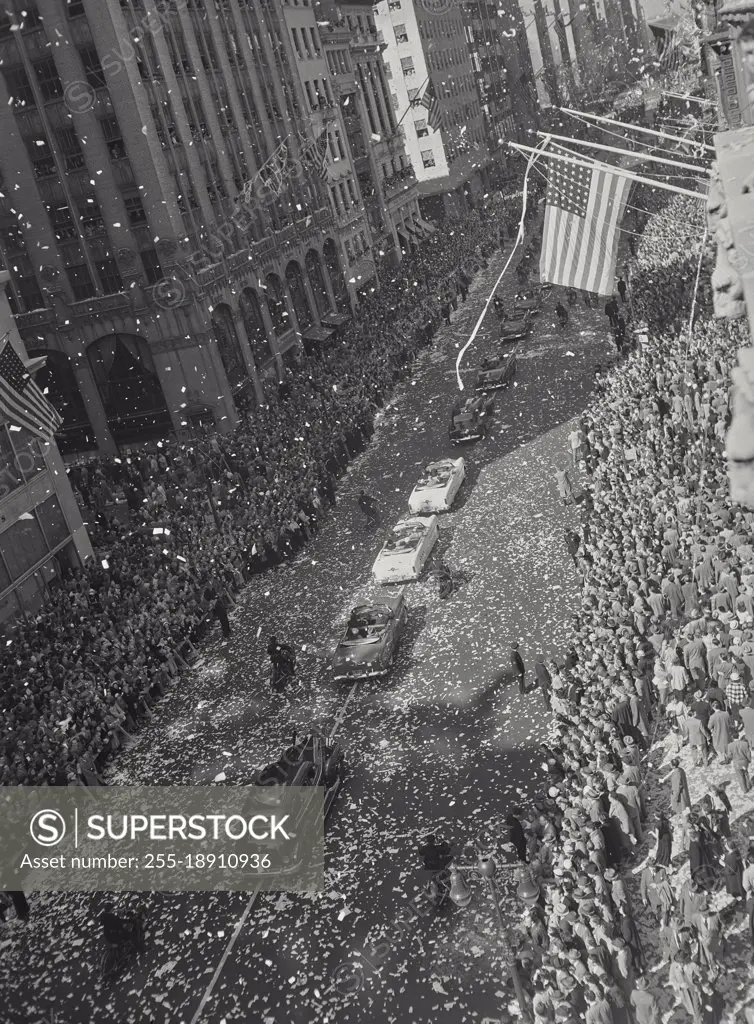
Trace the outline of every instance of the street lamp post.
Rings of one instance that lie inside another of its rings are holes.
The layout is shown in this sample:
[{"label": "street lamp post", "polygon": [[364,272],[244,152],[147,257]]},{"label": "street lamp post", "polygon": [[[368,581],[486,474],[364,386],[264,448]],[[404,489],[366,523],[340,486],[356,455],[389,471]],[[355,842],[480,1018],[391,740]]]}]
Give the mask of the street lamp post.
[{"label": "street lamp post", "polygon": [[[509,965],[509,969],[520,1012],[521,1019],[528,1024],[532,1021],[517,961],[509,942],[507,929],[503,920],[495,880],[498,866],[493,855],[477,850],[477,865],[459,865],[453,862],[449,868],[451,881],[449,896],[452,902],[461,907],[467,906],[472,898],[472,892],[463,876],[463,872],[468,872],[471,877],[478,877],[483,880],[494,907],[501,947]],[[520,884],[518,892],[522,896]]]}]

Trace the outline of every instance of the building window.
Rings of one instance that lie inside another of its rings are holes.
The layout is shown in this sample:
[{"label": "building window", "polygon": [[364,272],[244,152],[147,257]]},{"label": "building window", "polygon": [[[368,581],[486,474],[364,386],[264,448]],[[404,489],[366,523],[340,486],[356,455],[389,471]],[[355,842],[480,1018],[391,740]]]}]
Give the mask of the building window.
[{"label": "building window", "polygon": [[414,121],[417,137],[421,138],[428,136],[429,132],[426,119],[422,119]]},{"label": "building window", "polygon": [[18,466],[8,430],[5,425],[0,425],[0,502],[24,483],[24,478]]},{"label": "building window", "polygon": [[155,284],[163,278],[163,272],[155,249],[142,250],[140,254],[146,277],[149,284]]},{"label": "building window", "polygon": [[389,62],[385,62],[385,75],[387,79],[392,79],[393,73],[391,68]]},{"label": "building window", "polygon": [[91,279],[88,266],[84,263],[81,263],[77,266],[71,266],[67,268],[68,279],[71,283],[71,290],[74,294],[74,302],[80,302],[85,299],[89,299],[95,294],[94,284]]},{"label": "building window", "polygon": [[405,58],[401,58],[401,68],[405,76],[407,76],[415,74],[415,70],[414,61],[413,57],[407,57]]},{"label": "building window", "polygon": [[77,266],[67,267],[67,273],[74,297],[74,301],[81,301],[93,297],[96,293],[87,265],[83,264]]},{"label": "building window", "polygon": [[389,10],[394,11],[401,9],[401,0],[389,0]]},{"label": "building window", "polygon": [[135,225],[145,224],[147,220],[146,214],[140,196],[131,196],[124,199],[124,203],[128,216],[130,224]]},{"label": "building window", "polygon": [[408,43],[408,35],[405,24],[399,24],[394,27],[394,30],[397,43]]},{"label": "building window", "polygon": [[425,150],[421,152],[421,156],[424,168],[430,168],[435,166],[435,159],[434,154],[432,150]]},{"label": "building window", "polygon": [[45,307],[45,302],[44,297],[35,277],[22,277],[16,276],[14,279],[15,288],[27,312]]},{"label": "building window", "polygon": [[43,98],[48,101],[61,97],[63,94],[63,89],[54,60],[51,58],[47,58],[33,64]]},{"label": "building window", "polygon": [[4,70],[3,74],[6,84],[13,106],[17,107],[30,106],[35,106],[35,99],[26,72],[21,68]]},{"label": "building window", "polygon": [[97,272],[104,294],[114,294],[121,291],[123,287],[121,276],[116,262],[112,259],[108,259],[97,263]]},{"label": "building window", "polygon": [[24,480],[29,481],[40,472],[44,471],[46,467],[39,439],[23,426],[20,430],[12,429],[9,433],[15,454],[15,462]]},{"label": "building window", "polygon": [[57,498],[53,495],[35,509],[35,513],[42,527],[48,546],[52,550],[65,542],[70,535],[70,531],[61,507]]},{"label": "building window", "polygon": [[95,89],[105,86],[106,82],[104,74],[96,48],[92,47],[86,47],[79,51],[87,83]]},{"label": "building window", "polygon": [[12,580],[18,579],[39,562],[43,560],[48,553],[48,548],[43,533],[35,516],[30,519],[19,520],[2,534],[2,552],[7,568]]}]

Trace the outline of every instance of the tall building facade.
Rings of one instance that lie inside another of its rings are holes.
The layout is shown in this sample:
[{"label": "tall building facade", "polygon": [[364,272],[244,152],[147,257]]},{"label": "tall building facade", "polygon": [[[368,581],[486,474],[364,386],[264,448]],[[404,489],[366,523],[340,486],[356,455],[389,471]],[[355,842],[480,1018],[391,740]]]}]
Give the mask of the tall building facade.
[{"label": "tall building facade", "polygon": [[489,150],[500,160],[500,147],[504,141],[530,142],[529,132],[536,126],[538,109],[532,63],[521,9],[516,0],[465,0],[462,6],[469,49],[484,118]]},{"label": "tall building facade", "polygon": [[406,148],[403,128],[398,126],[389,86],[388,67],[381,57],[387,45],[376,25],[375,4],[369,0],[349,0],[336,4],[324,0],[317,8],[328,19],[320,27],[336,100],[337,115],[348,161],[355,174],[360,213],[366,220],[372,241],[372,257],[365,259],[364,275],[381,264],[394,265],[431,228],[420,217],[416,178]]},{"label": "tall building facade", "polygon": [[[402,128],[407,152],[417,178],[421,209],[426,217],[436,218],[461,210],[469,199],[481,194],[489,180],[490,156],[482,104],[469,48],[463,7],[429,3],[424,5],[408,0],[380,0],[376,8],[376,24],[386,43],[383,55],[390,84],[391,99],[398,124]],[[429,88],[440,103],[445,119],[443,127],[430,126],[427,108],[417,104]]]},{"label": "tall building facade", "polygon": [[[0,412],[0,637],[19,615],[34,615],[64,569],[79,567],[93,558],[92,548],[56,443],[43,443],[25,428],[12,424]],[[0,273],[0,338],[7,339],[31,373],[41,360],[29,360],[14,321],[7,294],[10,275],[4,271]]]},{"label": "tall building facade", "polygon": [[303,83],[288,8],[309,8],[309,0],[167,0],[7,0],[0,16],[0,113],[4,142],[0,156],[0,249],[11,279],[9,298],[28,352],[46,355],[49,395],[65,416],[60,446],[106,450],[172,431],[184,436],[200,423],[231,426],[245,406],[263,398],[265,379],[277,376],[302,337],[335,310],[348,311],[357,287],[340,233],[350,245],[369,246],[366,220],[346,225],[342,207],[334,214],[328,185],[301,160],[334,97],[325,91],[323,109],[313,120],[304,82],[323,76],[321,39],[310,33],[311,72]]}]

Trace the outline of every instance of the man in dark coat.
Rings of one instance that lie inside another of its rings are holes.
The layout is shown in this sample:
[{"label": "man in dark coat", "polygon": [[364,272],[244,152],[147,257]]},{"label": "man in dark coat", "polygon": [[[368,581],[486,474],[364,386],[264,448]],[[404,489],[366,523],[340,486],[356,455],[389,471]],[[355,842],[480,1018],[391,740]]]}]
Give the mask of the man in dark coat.
[{"label": "man in dark coat", "polygon": [[617,283],[617,288],[620,295],[621,302],[625,304],[626,300],[626,295],[627,287],[625,282],[621,276]]},{"label": "man in dark coat", "polygon": [[11,897],[16,913],[18,919],[24,921],[28,920],[29,914],[29,906],[26,898],[24,892],[20,891],[8,891],[8,895]]},{"label": "man in dark coat", "polygon": [[547,710],[551,710],[551,701],[552,681],[551,676],[543,659],[535,661],[534,668],[535,676],[540,689],[541,690],[544,703]]},{"label": "man in dark coat", "polygon": [[522,694],[526,692],[525,679],[525,666],[522,658],[519,652],[519,644],[517,642],[512,645],[511,652],[511,664],[518,678],[519,690]]},{"label": "man in dark coat", "polygon": [[218,596],[213,608],[213,615],[220,623],[223,637],[228,638],[231,634],[231,629],[227,610],[224,602],[222,596]]},{"label": "man in dark coat", "polygon": [[527,843],[525,833],[521,822],[517,816],[513,813],[509,813],[506,818],[506,825],[508,825],[508,842],[514,846],[519,860],[524,863],[528,861],[527,854]]}]

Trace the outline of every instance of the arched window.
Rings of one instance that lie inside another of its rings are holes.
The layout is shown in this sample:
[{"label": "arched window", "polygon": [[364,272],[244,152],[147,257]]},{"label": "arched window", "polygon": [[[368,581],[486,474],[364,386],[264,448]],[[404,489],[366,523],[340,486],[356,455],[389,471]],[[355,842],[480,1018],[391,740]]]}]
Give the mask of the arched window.
[{"label": "arched window", "polygon": [[264,366],[273,354],[267,336],[258,295],[253,289],[247,288],[243,292],[240,298],[240,308],[246,330],[252,349],[255,362],[258,368]]},{"label": "arched window", "polygon": [[306,292],[301,268],[297,262],[291,260],[286,269],[286,279],[299,328],[302,332],[313,323],[313,318]]},{"label": "arched window", "polygon": [[233,390],[247,379],[248,375],[242,351],[235,327],[231,308],[223,303],[214,308],[212,315],[212,324],[219,351],[229,384]]},{"label": "arched window", "polygon": [[291,328],[291,320],[285,299],[281,279],[275,274],[270,274],[265,278],[266,298],[273,326],[276,336],[283,334]]},{"label": "arched window", "polygon": [[127,334],[109,334],[95,341],[88,349],[87,355],[101,395],[110,430],[117,443],[126,443],[163,435],[173,428],[162,388],[148,344],[143,337]]}]

